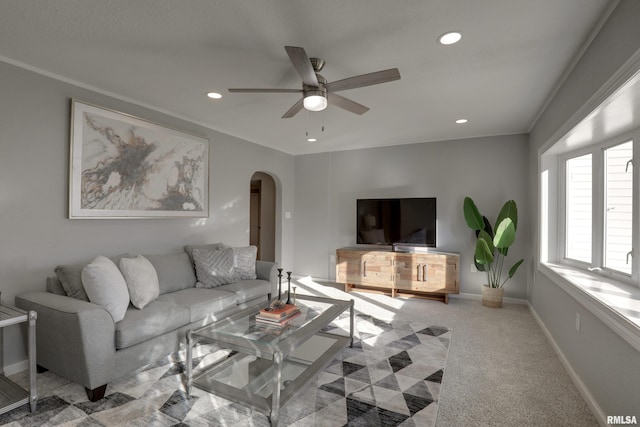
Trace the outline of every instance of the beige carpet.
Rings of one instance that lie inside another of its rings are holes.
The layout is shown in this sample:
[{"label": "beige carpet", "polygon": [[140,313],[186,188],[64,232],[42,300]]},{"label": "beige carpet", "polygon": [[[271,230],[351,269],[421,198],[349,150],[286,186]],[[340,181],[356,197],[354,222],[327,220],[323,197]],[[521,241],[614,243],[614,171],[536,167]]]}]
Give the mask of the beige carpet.
[{"label": "beige carpet", "polygon": [[[374,313],[381,318],[407,318],[424,323],[445,325],[453,331],[438,409],[436,425],[440,427],[459,426],[598,426],[597,421],[569,377],[557,356],[527,307],[519,304],[506,304],[500,309],[491,309],[482,306],[480,301],[451,297],[448,304],[423,299],[399,298],[394,299],[378,294],[352,292],[357,307]],[[327,283],[323,286],[303,279],[301,285],[302,291],[340,297],[339,285]]]}]

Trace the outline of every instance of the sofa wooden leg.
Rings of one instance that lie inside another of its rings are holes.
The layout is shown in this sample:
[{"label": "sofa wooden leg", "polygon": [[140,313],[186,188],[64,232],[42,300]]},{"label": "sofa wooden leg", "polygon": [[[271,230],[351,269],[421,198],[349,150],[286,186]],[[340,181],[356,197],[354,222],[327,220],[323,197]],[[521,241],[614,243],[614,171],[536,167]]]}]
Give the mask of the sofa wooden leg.
[{"label": "sofa wooden leg", "polygon": [[38,374],[47,372],[48,370],[48,369],[38,364],[36,366],[36,371]]},{"label": "sofa wooden leg", "polygon": [[105,392],[106,392],[107,384],[100,386],[91,390],[92,389],[85,388],[89,401],[94,402],[95,402],[104,398]]}]

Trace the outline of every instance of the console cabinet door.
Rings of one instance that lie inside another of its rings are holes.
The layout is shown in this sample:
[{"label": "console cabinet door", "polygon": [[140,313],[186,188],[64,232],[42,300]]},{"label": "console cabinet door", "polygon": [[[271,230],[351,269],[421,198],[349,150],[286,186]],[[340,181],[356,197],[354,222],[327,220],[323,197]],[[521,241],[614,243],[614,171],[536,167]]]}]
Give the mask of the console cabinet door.
[{"label": "console cabinet door", "polygon": [[393,254],[379,251],[347,251],[337,250],[337,282],[363,286],[392,287],[393,273]]},{"label": "console cabinet door", "polygon": [[429,292],[439,292],[456,293],[458,290],[458,270],[457,272],[458,257],[445,254],[396,254],[395,275],[395,282],[398,289]]},{"label": "console cabinet door", "polygon": [[369,286],[389,287],[393,287],[393,254],[385,252],[369,252],[362,256],[361,261],[361,284]]}]

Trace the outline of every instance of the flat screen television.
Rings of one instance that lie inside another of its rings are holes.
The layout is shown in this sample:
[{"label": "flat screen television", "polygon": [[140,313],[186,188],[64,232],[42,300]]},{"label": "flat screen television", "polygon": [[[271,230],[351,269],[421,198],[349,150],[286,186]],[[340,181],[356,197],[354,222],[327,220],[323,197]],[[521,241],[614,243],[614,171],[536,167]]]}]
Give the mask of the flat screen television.
[{"label": "flat screen television", "polygon": [[436,247],[436,229],[437,221],[436,198],[392,198],[388,199],[357,199],[357,244],[364,244],[389,245],[400,244],[413,246]]}]

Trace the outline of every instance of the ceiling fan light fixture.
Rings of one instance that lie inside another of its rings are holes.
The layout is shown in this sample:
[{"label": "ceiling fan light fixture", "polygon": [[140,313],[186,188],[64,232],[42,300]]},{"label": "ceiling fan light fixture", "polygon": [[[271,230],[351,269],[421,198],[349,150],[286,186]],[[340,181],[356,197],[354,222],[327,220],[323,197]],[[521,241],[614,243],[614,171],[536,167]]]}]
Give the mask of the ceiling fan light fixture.
[{"label": "ceiling fan light fixture", "polygon": [[321,91],[314,91],[306,93],[303,101],[303,105],[306,110],[313,111],[321,111],[325,109],[328,105],[326,95]]},{"label": "ceiling fan light fixture", "polygon": [[310,111],[320,111],[324,110],[327,106],[327,99],[320,95],[310,95],[305,97],[303,102],[304,108]]}]

